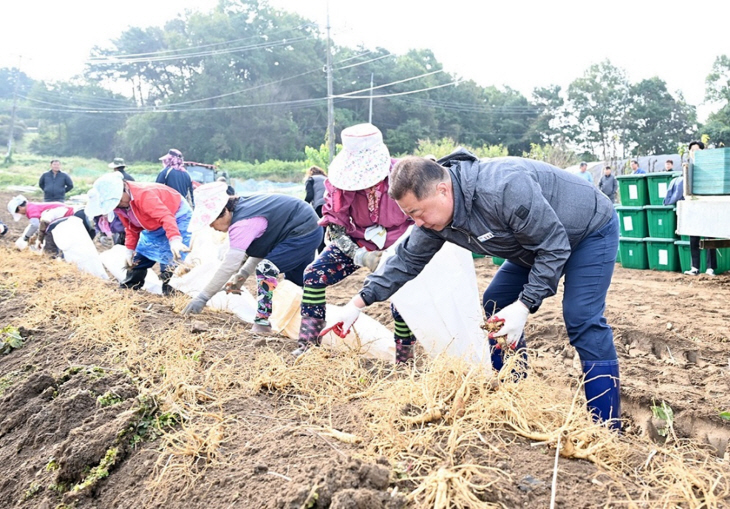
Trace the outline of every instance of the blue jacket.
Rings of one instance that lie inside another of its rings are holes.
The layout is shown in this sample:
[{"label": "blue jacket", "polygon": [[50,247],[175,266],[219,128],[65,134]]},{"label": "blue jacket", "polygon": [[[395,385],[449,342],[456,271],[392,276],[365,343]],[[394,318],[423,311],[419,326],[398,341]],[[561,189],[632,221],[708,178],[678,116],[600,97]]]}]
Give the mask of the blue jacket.
[{"label": "blue jacket", "polygon": [[671,205],[675,204],[679,201],[684,200],[683,187],[684,179],[683,175],[675,178],[668,184],[667,192],[664,198],[663,203],[665,205]]},{"label": "blue jacket", "polygon": [[168,167],[162,170],[158,175],[156,179],[156,183],[164,184],[176,190],[194,207],[194,189],[192,184],[192,180],[188,172],[174,169]]}]

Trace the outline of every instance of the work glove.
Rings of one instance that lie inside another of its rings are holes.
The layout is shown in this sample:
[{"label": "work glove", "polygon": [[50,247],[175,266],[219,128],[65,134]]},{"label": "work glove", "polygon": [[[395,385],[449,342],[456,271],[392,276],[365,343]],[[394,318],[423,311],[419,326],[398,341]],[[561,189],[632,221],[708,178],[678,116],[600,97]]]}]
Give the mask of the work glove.
[{"label": "work glove", "polygon": [[35,251],[40,251],[42,248],[42,243],[40,240],[36,240],[32,246],[31,247],[32,250]]},{"label": "work glove", "polygon": [[234,294],[239,295],[242,293],[241,290],[249,274],[241,274],[240,272],[233,275],[228,281],[225,285],[224,288],[226,294]]},{"label": "work glove", "polygon": [[319,335],[320,337],[330,332],[333,332],[342,338],[346,337],[354,323],[357,319],[361,311],[354,303],[350,302],[343,308],[343,312],[339,316],[340,320],[334,323],[328,322],[325,327]]},{"label": "work glove", "polygon": [[514,350],[523,333],[529,312],[528,308],[520,301],[518,300],[504,308],[491,317],[487,322],[503,322],[503,325],[499,331],[490,333],[488,338],[493,339],[501,337],[505,337],[507,346]]},{"label": "work glove", "polygon": [[361,247],[356,250],[353,260],[354,264],[361,267],[367,267],[372,273],[376,270],[380,261],[382,255],[382,251],[368,251],[365,247]]},{"label": "work glove", "polygon": [[103,247],[108,249],[112,247],[113,245],[113,239],[108,236],[103,234],[99,237],[99,241],[102,246]]},{"label": "work glove", "polygon": [[16,248],[21,251],[28,247],[28,241],[23,237],[21,237],[16,240],[15,245]]},{"label": "work glove", "polygon": [[125,268],[130,269],[134,268],[134,259],[135,251],[131,249],[127,249],[125,254],[124,263]]},{"label": "work glove", "polygon": [[191,300],[182,311],[182,315],[196,314],[200,313],[204,308],[206,304],[208,299],[203,296],[199,295]]},{"label": "work glove", "polygon": [[189,252],[190,248],[184,244],[181,237],[176,237],[169,241],[170,246],[173,256],[174,260],[181,261],[183,253]]}]

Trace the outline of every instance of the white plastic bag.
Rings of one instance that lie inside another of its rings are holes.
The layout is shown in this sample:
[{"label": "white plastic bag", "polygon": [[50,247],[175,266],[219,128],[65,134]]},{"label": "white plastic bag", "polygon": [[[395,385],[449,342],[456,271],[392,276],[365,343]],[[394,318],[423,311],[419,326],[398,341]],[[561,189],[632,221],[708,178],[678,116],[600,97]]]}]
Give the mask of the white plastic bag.
[{"label": "white plastic bag", "polygon": [[[171,278],[170,285],[174,288],[194,298],[206,286],[220,266],[229,246],[227,235],[208,227],[194,233],[191,242],[191,249],[186,258],[185,264],[192,267],[187,273]],[[211,308],[231,312],[247,323],[253,323],[256,311],[256,302],[254,297],[243,287],[240,295],[227,294],[223,291],[218,292],[206,303]]]},{"label": "white plastic bag", "polygon": [[[115,245],[110,249],[102,252],[99,256],[104,266],[114,278],[120,282],[125,279],[127,270],[125,266],[126,247],[121,245]],[[162,294],[162,284],[158,276],[152,270],[148,270],[145,279],[143,289],[154,294]]]},{"label": "white plastic bag", "polygon": [[[483,321],[483,312],[471,253],[463,248],[447,242],[417,277],[407,283],[391,297],[391,301],[396,307],[426,352],[433,357],[441,353],[445,353],[462,358],[469,362],[491,366],[491,361],[488,342],[484,333],[480,326]],[[381,264],[388,258],[395,254],[397,244],[403,241],[410,233],[410,229],[382,255]]]},{"label": "white plastic bag", "polygon": [[62,251],[64,260],[70,263],[74,263],[79,269],[83,271],[106,280],[109,279],[95,246],[80,218],[71,216],[56,226],[52,231],[53,239],[56,245]]},{"label": "white plastic bag", "polygon": [[[353,328],[345,338],[341,338],[333,333],[326,334],[322,339],[322,346],[338,349],[348,349],[358,351],[364,356],[393,362],[395,357],[395,348],[393,334],[384,326],[362,312]],[[303,290],[290,281],[284,280],[278,283],[273,295],[272,305],[271,324],[274,331],[281,333],[292,339],[298,339],[301,320],[301,313],[300,309]],[[326,309],[328,320],[338,321],[344,307],[327,304]]]}]

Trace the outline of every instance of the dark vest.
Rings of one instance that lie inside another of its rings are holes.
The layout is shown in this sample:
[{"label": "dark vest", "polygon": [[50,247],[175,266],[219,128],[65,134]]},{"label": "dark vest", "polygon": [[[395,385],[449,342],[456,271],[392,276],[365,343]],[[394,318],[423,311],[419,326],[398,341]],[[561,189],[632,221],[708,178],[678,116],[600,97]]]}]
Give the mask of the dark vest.
[{"label": "dark vest", "polygon": [[313,180],[313,193],[314,195],[312,203],[312,207],[316,208],[324,205],[325,181],[327,177],[320,175],[314,175],[311,177]]},{"label": "dark vest", "polygon": [[255,217],[264,217],[267,221],[268,225],[262,236],[254,240],[246,251],[249,256],[259,258],[265,258],[279,243],[288,238],[300,237],[311,233],[318,229],[318,218],[313,208],[301,199],[290,196],[278,194],[251,194],[238,197],[233,212],[232,223]]}]

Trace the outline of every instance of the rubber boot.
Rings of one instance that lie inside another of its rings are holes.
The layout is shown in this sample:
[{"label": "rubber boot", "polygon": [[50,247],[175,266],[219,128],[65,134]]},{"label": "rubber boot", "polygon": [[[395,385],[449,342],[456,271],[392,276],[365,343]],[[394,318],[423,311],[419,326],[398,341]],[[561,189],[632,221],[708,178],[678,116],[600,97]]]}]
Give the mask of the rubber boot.
[{"label": "rubber boot", "polygon": [[596,422],[606,422],[608,427],[620,431],[620,391],[619,368],[618,359],[608,361],[586,361],[582,363],[585,379],[584,388],[587,401],[587,407],[592,414]]},{"label": "rubber boot", "polygon": [[168,296],[172,295],[177,291],[173,287],[169,285],[169,282],[173,276],[173,271],[170,270],[160,271],[160,279],[162,283],[162,291],[163,295]]},{"label": "rubber boot", "polygon": [[298,342],[299,348],[293,351],[292,355],[298,357],[308,351],[311,347],[320,345],[321,341],[319,335],[326,325],[326,320],[319,318],[307,316],[302,316],[302,317]]},{"label": "rubber boot", "polygon": [[147,273],[147,269],[128,269],[126,273],[125,279],[120,283],[120,287],[123,288],[138,290],[142,288],[144,284],[146,275]]}]

